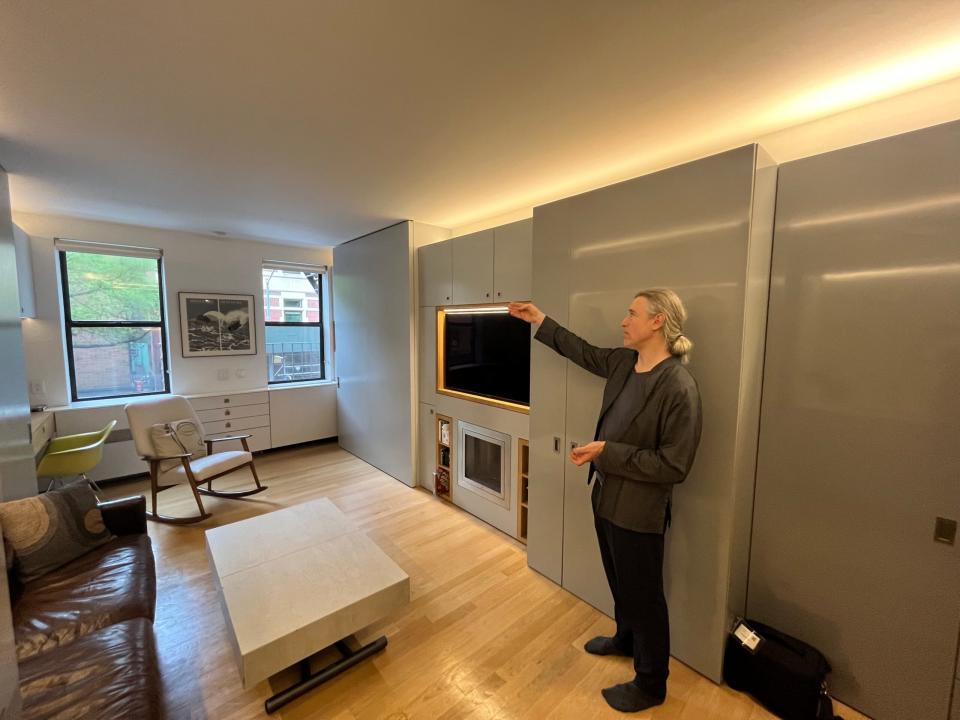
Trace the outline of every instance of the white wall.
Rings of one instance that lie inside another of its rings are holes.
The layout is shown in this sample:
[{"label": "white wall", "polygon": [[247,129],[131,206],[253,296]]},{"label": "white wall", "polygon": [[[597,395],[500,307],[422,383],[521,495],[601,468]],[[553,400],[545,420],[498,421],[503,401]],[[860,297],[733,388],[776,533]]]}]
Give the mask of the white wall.
[{"label": "white wall", "polygon": [[[53,243],[55,237],[158,248],[163,249],[168,345],[172,393],[181,394],[235,392],[267,387],[267,365],[264,351],[261,265],[264,260],[280,260],[332,265],[332,248],[312,248],[246,241],[72,218],[14,213],[15,222],[30,235],[37,309],[36,318],[22,321],[25,354],[29,381],[45,383],[43,396],[31,394],[31,402],[59,406],[69,403],[68,374],[65,355],[57,259]],[[255,295],[257,355],[209,358],[183,358],[181,352],[178,294],[181,290]],[[218,380],[219,369],[229,370],[228,380]]]}]

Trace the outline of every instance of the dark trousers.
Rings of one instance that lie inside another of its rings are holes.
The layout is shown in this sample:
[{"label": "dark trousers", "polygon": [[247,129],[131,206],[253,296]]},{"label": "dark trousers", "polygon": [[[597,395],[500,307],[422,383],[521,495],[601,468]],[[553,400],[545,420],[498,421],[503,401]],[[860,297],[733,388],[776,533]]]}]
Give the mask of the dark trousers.
[{"label": "dark trousers", "polygon": [[663,586],[664,535],[657,533],[641,533],[619,527],[595,515],[595,523],[603,565],[614,598],[616,626],[615,643],[624,651],[634,655],[635,682],[653,696],[665,697],[670,649],[668,612]]}]

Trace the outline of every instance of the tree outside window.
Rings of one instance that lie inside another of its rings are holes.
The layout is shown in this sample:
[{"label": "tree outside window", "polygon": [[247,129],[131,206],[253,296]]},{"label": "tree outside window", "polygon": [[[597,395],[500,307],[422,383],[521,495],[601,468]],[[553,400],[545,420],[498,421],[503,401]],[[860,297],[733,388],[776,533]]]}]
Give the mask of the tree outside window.
[{"label": "tree outside window", "polygon": [[169,392],[161,280],[162,269],[158,258],[60,250],[66,338],[73,400],[81,400]]}]

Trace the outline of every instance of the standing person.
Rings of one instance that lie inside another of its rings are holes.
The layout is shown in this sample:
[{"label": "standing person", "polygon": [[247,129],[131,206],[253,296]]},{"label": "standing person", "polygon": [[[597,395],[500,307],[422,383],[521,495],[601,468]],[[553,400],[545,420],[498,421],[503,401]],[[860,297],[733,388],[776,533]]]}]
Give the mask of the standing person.
[{"label": "standing person", "polygon": [[693,463],[701,432],[701,404],[697,383],[685,367],[693,343],[682,333],[687,314],[679,297],[670,289],[649,289],[636,294],[621,324],[624,348],[597,348],[556,323],[531,303],[510,303],[510,315],[540,326],[534,337],[586,370],[607,379],[594,441],[571,450],[570,459],[577,466],[590,462],[588,484],[596,477],[591,497],[600,552],[615,605],[616,632],[612,637],[598,636],[585,643],[586,652],[601,655],[622,655],[634,658],[635,679],[601,690],[608,704],[620,711],[635,712],[660,704],[665,700],[669,657],[669,622],[663,587],[664,534],[670,522],[672,487],[685,479]]}]

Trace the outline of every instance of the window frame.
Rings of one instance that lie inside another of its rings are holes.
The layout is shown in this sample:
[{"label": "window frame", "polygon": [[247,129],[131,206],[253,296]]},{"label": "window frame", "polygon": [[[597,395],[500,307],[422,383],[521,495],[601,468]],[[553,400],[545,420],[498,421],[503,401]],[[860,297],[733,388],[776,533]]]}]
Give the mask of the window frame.
[{"label": "window frame", "polygon": [[[267,270],[277,270],[285,277],[293,277],[295,273],[313,273],[318,275],[319,287],[317,291],[319,320],[315,322],[296,322],[274,321],[268,320],[271,308],[263,301],[264,313],[264,341],[265,355],[267,359],[268,386],[300,383],[323,382],[327,380],[326,331],[324,320],[324,292],[328,281],[327,277],[328,269],[321,267],[314,269],[307,267],[300,269],[279,267],[269,262],[264,262],[261,266],[261,296],[264,296],[263,279],[263,272]],[[304,379],[276,380],[270,378],[271,366],[270,354],[267,350],[267,327],[314,327],[318,329],[320,358],[320,373],[319,377]],[[286,310],[284,302],[285,298],[281,290],[279,310],[282,316]],[[304,302],[299,311],[303,317],[308,309]]]},{"label": "window frame", "polygon": [[[72,320],[66,252],[87,252],[82,250],[72,250],[65,248],[58,248],[62,301],[64,333],[70,385],[71,402],[76,403],[99,400],[126,398],[133,398],[170,393],[170,367],[167,341],[165,304],[164,299],[164,281],[162,257],[156,257],[158,272],[158,290],[160,313],[160,321],[76,321]],[[141,327],[160,327],[164,390],[154,391],[141,393],[87,397],[79,397],[74,356],[72,328],[90,328]],[[137,257],[117,252],[113,254],[129,257]],[[108,254],[91,251],[94,254]]]}]

